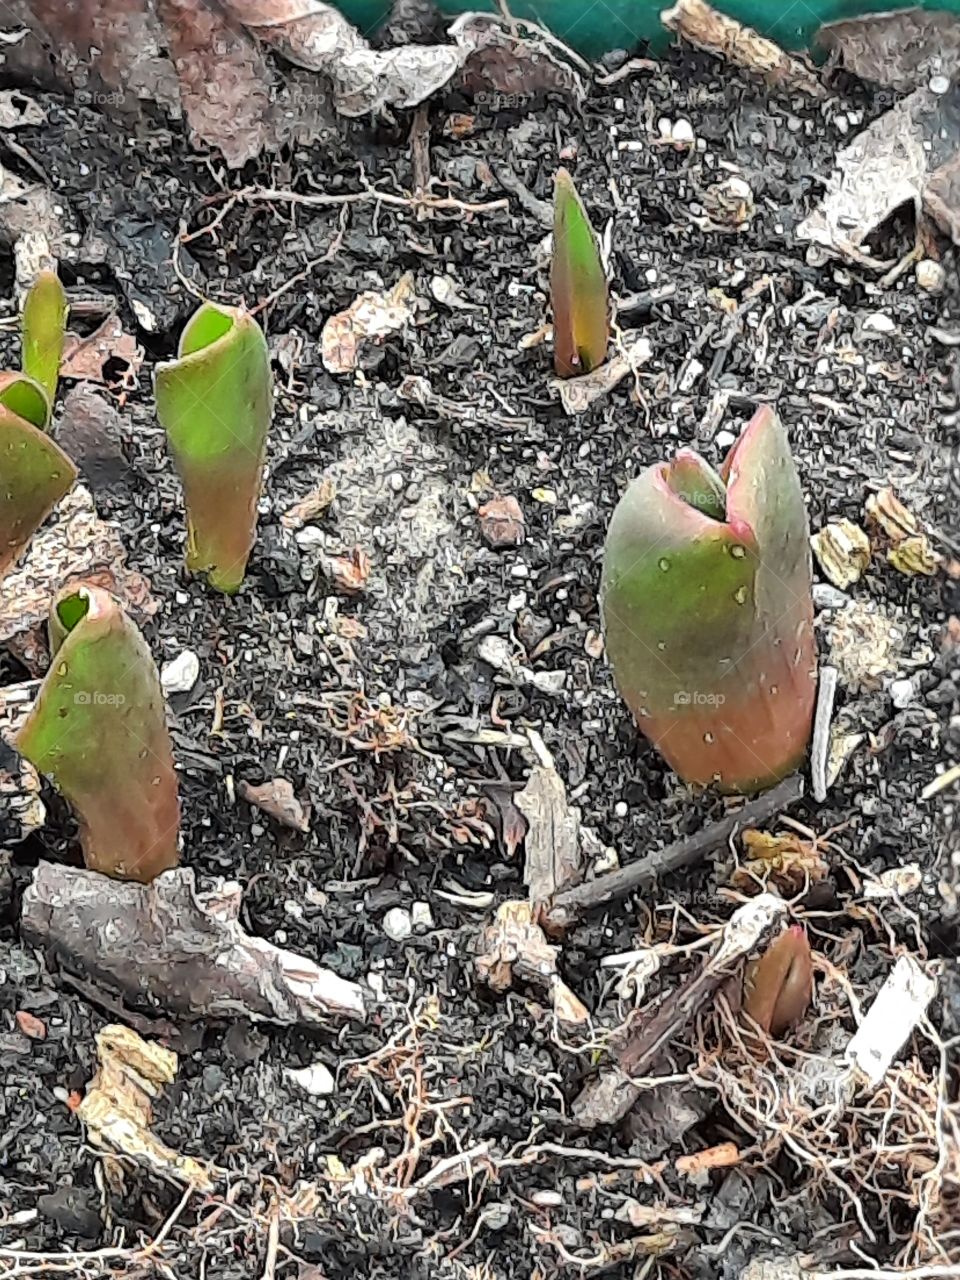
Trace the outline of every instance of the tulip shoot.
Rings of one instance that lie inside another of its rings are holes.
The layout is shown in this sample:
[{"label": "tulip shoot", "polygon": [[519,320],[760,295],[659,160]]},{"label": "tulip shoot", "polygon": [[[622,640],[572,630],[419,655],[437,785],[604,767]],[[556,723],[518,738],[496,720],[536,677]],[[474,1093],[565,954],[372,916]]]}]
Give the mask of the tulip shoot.
[{"label": "tulip shoot", "polygon": [[273,397],[269,355],[264,334],[252,316],[243,310],[206,303],[193,316],[182,333],[177,360],[159,365],[155,379],[157,411],[184,489],[188,532],[186,562],[190,571],[206,574],[211,587],[229,594],[240,589],[256,534],[257,511]]},{"label": "tulip shoot", "polygon": [[65,587],[53,601],[49,623],[51,664],[34,705],[15,743],[21,754],[56,784],[77,816],[85,863],[89,868],[114,877],[147,882],[178,863],[179,802],[178,789],[159,678],[150,650],[137,627],[110,593],[90,584]]},{"label": "tulip shoot", "polygon": [[566,169],[559,169],[555,182],[554,225],[550,285],[553,322],[555,371],[560,378],[569,378],[590,372],[605,361],[609,342],[609,302],[607,281],[596,237],[572,178]]}]

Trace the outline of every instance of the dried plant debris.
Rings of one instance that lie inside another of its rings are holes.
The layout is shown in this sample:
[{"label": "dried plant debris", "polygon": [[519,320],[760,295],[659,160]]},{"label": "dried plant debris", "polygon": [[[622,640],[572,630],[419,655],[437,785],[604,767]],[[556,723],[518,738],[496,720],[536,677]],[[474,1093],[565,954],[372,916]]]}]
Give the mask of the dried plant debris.
[{"label": "dried plant debris", "polygon": [[935,576],[943,564],[943,558],[933,547],[919,520],[900,500],[892,488],[886,487],[869,496],[866,505],[866,518],[878,534],[879,539],[886,549],[886,558],[893,567],[905,575]]},{"label": "dried plant debris", "polygon": [[[143,1166],[162,1178],[167,1178],[208,1191],[213,1189],[212,1171],[203,1163],[178,1153],[156,1138],[149,1130],[153,1120],[152,1104],[175,1078],[178,1062],[175,1054],[155,1043],[145,1041],[130,1028],[120,1025],[107,1025],[96,1036],[99,1067],[76,1111],[79,1118],[83,1122],[88,1140],[93,1146]],[[122,1182],[120,1161],[108,1163],[114,1167],[113,1178]]]},{"label": "dried plant debris", "polygon": [[805,93],[815,98],[826,97],[826,91],[814,72],[805,64],[756,31],[711,7],[705,0],[679,0],[672,7],[663,11],[661,18],[666,27],[699,48],[717,55],[727,62],[764,77],[771,85]]},{"label": "dried plant debris", "polygon": [[403,330],[413,320],[417,303],[413,273],[408,272],[402,276],[390,290],[382,293],[371,291],[360,294],[347,309],[329,318],[324,325],[321,338],[322,358],[324,366],[329,372],[339,374],[354,372],[361,362],[364,344],[380,345],[388,337]]},{"label": "dried plant debris", "polygon": [[852,692],[867,692],[881,688],[885,677],[893,673],[905,639],[903,629],[874,603],[855,601],[836,613],[827,629],[831,663],[838,669],[840,682]]},{"label": "dried plant debris", "polygon": [[478,942],[475,964],[479,978],[495,992],[502,993],[511,987],[515,978],[549,995],[555,1013],[560,1020],[569,1025],[580,1025],[589,1020],[588,1010],[560,977],[557,970],[558,948],[549,944],[541,928],[534,921],[534,906],[529,902],[507,901],[498,908],[493,923],[485,928]]},{"label": "dried plant debris", "polygon": [[541,761],[532,767],[526,786],[514,797],[516,806],[527,822],[524,878],[532,903],[548,902],[556,892],[579,879],[582,872],[582,856],[580,846],[580,811],[569,805],[564,784],[543,744],[535,735]]},{"label": "dried plant debris", "polygon": [[828,53],[830,62],[842,66],[863,80],[904,92],[926,85],[936,77],[952,78],[960,69],[960,28],[953,13],[927,12],[919,7],[904,8],[888,13],[874,12],[865,17],[857,17],[824,25],[817,35],[817,45]]},{"label": "dried plant debris", "polygon": [[807,885],[820,881],[828,874],[829,868],[823,857],[822,848],[815,839],[806,839],[791,830],[775,834],[747,828],[741,835],[745,856],[731,874],[731,883],[735,888],[747,892],[756,892],[762,885],[769,884],[788,897],[803,891]]},{"label": "dried plant debris", "polygon": [[332,1015],[353,1018],[366,1016],[361,988],[312,962],[243,931],[239,923],[240,887],[223,881],[201,893],[196,890],[192,870],[168,872],[148,886],[111,880],[88,871],[41,862],[24,896],[21,928],[34,945],[51,948],[69,971],[95,976],[98,983],[118,991],[131,1004],[185,1019],[246,1017],[286,1024],[315,1024]]},{"label": "dried plant debris", "polygon": [[850,586],[858,581],[870,563],[871,553],[869,541],[865,532],[846,518],[825,526],[811,538],[811,544],[816,558],[828,580],[835,586],[842,589]]},{"label": "dried plant debris", "polygon": [[[375,49],[335,6],[316,0],[223,0],[217,5],[197,5],[188,0],[77,0],[66,15],[58,0],[37,0],[28,7],[21,3],[32,36],[23,52],[14,49],[14,62],[28,74],[50,77],[51,66],[39,56],[38,44],[54,50],[53,68],[62,84],[75,88],[90,101],[128,115],[138,111],[140,102],[155,101],[172,114],[185,113],[194,142],[217,147],[230,167],[238,168],[265,149],[274,150],[292,139],[308,143],[329,129],[335,112],[350,117],[418,105],[461,73],[464,88],[526,95],[551,89],[579,95],[583,84],[576,70],[544,41],[525,38],[489,15],[465,15],[450,27],[451,44],[406,43],[390,49]],[[292,65],[278,78],[264,53],[271,49]],[[89,65],[88,50],[98,50],[94,71]]]},{"label": "dried plant debris", "polygon": [[623,335],[621,350],[611,358],[591,372],[574,378],[557,378],[552,385],[559,395],[565,412],[573,417],[584,412],[599,399],[608,394],[625,378],[636,371],[650,360],[653,351],[648,338]]},{"label": "dried plant debris", "polygon": [[937,990],[937,981],[925,971],[911,955],[901,955],[847,1048],[847,1056],[875,1087],[882,1082],[893,1061],[923,1017]]},{"label": "dried plant debris", "polygon": [[941,96],[926,88],[919,89],[865,129],[836,156],[836,167],[823,202],[797,228],[798,238],[833,253],[885,271],[893,264],[872,260],[863,250],[865,240],[902,205],[909,204],[919,213],[924,207],[946,232],[957,238],[960,201],[952,184],[960,142],[960,120],[950,108],[949,95]]},{"label": "dried plant debris", "polygon": [[282,825],[303,833],[309,832],[309,815],[295,795],[292,784],[285,778],[277,778],[259,785],[254,785],[242,780],[238,786],[239,794],[251,804],[262,810]]}]

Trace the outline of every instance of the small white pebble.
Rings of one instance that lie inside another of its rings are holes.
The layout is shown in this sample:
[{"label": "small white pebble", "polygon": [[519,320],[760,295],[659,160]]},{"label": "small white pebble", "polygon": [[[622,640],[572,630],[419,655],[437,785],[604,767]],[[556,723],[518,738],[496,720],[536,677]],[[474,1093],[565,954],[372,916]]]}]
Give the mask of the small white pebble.
[{"label": "small white pebble", "polygon": [[881,312],[876,312],[866,317],[863,322],[863,329],[884,334],[888,334],[894,332],[896,328],[896,323],[891,317]]},{"label": "small white pebble", "polygon": [[944,75],[940,74],[931,77],[929,84],[930,91],[938,95],[946,94],[950,87],[950,78]]},{"label": "small white pebble", "polygon": [[288,1069],[285,1073],[286,1077],[312,1096],[324,1096],[332,1094],[335,1090],[335,1080],[328,1068],[319,1061],[301,1069]]},{"label": "small white pebble", "polygon": [[716,433],[715,441],[719,449],[726,450],[730,448],[735,442],[737,438],[734,432],[726,430],[722,430]]},{"label": "small white pebble", "polygon": [[518,579],[526,579],[529,575],[529,571],[526,565],[522,562],[518,562],[511,567],[510,572],[511,576]]},{"label": "small white pebble", "polygon": [[401,492],[405,486],[405,480],[401,472],[393,472],[390,477],[390,486],[393,491],[397,493]]},{"label": "small white pebble", "polygon": [[616,803],[614,811],[616,816],[620,818],[626,817],[628,813],[628,806],[626,802],[622,800]]},{"label": "small white pebble", "polygon": [[555,1190],[544,1189],[533,1192],[530,1198],[533,1203],[540,1207],[559,1207],[564,1202],[561,1194]]},{"label": "small white pebble", "polygon": [[672,138],[675,143],[693,143],[695,139],[694,131],[691,122],[685,119],[681,118],[674,123],[672,131]]},{"label": "small white pebble", "polygon": [[164,664],[161,669],[160,677],[162,690],[166,695],[186,693],[193,689],[199,676],[200,666],[198,655],[191,650],[185,649],[174,659]]},{"label": "small white pebble", "polygon": [[394,942],[402,942],[411,936],[413,928],[410,913],[402,907],[396,907],[389,910],[385,915],[383,921],[383,932]]},{"label": "small white pebble", "polygon": [[915,269],[916,280],[919,288],[931,294],[941,294],[945,281],[945,272],[941,264],[931,259],[923,259],[917,265]]},{"label": "small white pebble", "polygon": [[306,550],[317,547],[324,543],[325,539],[323,532],[315,526],[311,525],[307,525],[295,533],[295,541],[300,548]]},{"label": "small white pebble", "polygon": [[915,693],[913,682],[909,679],[900,679],[892,682],[889,690],[894,709],[902,710],[909,706],[914,699]]},{"label": "small white pebble", "polygon": [[412,925],[416,929],[429,930],[434,928],[434,921],[429,903],[422,901],[418,901],[413,904],[411,912]]}]

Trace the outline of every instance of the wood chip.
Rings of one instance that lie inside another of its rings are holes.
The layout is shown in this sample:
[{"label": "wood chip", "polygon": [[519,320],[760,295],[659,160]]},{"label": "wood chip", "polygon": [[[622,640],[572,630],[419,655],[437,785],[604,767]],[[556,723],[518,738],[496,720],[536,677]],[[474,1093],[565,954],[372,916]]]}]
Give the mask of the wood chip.
[{"label": "wood chip", "polygon": [[70,332],[65,337],[60,370],[60,377],[100,383],[118,381],[119,377],[109,379],[105,370],[110,361],[119,361],[126,365],[128,378],[135,379],[142,365],[144,352],[134,337],[124,331],[119,316],[114,313],[108,315],[95,332],[83,339]]},{"label": "wood chip", "polygon": [[811,545],[818,561],[826,576],[834,586],[843,589],[857,582],[870,563],[871,551],[869,540],[865,532],[847,518],[828,524],[811,538]]}]

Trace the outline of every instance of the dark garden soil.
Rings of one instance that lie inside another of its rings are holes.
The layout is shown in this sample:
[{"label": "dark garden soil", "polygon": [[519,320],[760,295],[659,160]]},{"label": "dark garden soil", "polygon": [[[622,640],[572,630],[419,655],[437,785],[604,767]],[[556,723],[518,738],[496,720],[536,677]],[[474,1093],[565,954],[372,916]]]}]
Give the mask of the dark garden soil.
[{"label": "dark garden soil", "polygon": [[[571,1108],[633,1002],[600,959],[654,942],[678,944],[640,999],[667,999],[743,896],[729,883],[735,848],[575,925],[560,942],[560,975],[594,1015],[589,1032],[558,1025],[542,992],[519,984],[501,996],[481,987],[471,955],[497,904],[526,896],[510,798],[529,775],[530,754],[502,743],[535,727],[551,754],[588,834],[588,859],[624,865],[723,814],[723,800],[692,796],[639,736],[601,657],[597,595],[604,527],[629,477],[683,442],[716,462],[759,402],[775,401],[791,435],[815,530],[843,516],[862,524],[865,498],[886,483],[940,538],[960,537],[946,469],[956,378],[954,350],[929,334],[960,322],[960,281],[945,244],[946,292],[923,293],[910,270],[886,286],[868,269],[809,262],[793,231],[816,201],[839,145],[885,105],[848,83],[826,105],[778,96],[709,59],[677,51],[660,66],[593,89],[581,113],[556,99],[505,111],[451,99],[430,105],[430,164],[437,194],[508,207],[480,213],[369,201],[330,206],[224,196],[243,187],[341,195],[369,182],[400,197],[414,189],[407,115],[385,125],[338,125],[324,142],[232,176],[165,125],[131,127],[45,94],[46,126],[17,131],[86,244],[106,245],[62,267],[72,294],[109,294],[147,353],[135,387],[122,397],[123,463],[92,476],[98,513],[119,525],[131,565],[148,577],[161,609],[143,628],[160,663],[194,650],[201,678],[170,702],[184,813],[184,865],[242,883],[244,927],[362,983],[370,996],[367,1022],[313,1031],[237,1023],[160,1029],[180,1058],[176,1081],[156,1100],[154,1133],[173,1148],[221,1168],[216,1194],[190,1196],[155,1256],[131,1256],[176,1210],[184,1190],[126,1162],[108,1175],[67,1102],[96,1072],[95,1032],[124,1015],[62,981],[18,935],[20,900],[38,859],[79,861],[66,808],[47,790],[48,825],[0,859],[0,1275],[63,1273],[238,1277],[739,1276],[752,1258],[790,1255],[813,1269],[960,1261],[948,1142],[935,1117],[958,1085],[937,1045],[960,1033],[960,874],[946,847],[949,792],[920,795],[960,750],[960,644],[942,640],[959,595],[948,574],[905,577],[879,555],[849,594],[899,631],[897,651],[873,691],[854,688],[843,665],[836,714],[860,740],[823,805],[804,798],[789,815],[828,842],[828,876],[792,903],[818,955],[817,1000],[773,1073],[733,1045],[732,1023],[714,1002],[681,1030],[657,1069],[673,1083],[646,1093],[626,1121],[585,1133]],[[263,307],[279,389],[258,542],[242,594],[226,601],[184,575],[180,491],[152,410],[151,366],[171,354],[193,301],[170,265],[173,242],[218,222],[182,245],[177,268],[211,299]],[[519,344],[545,322],[544,215],[558,163],[569,163],[598,228],[609,222],[621,327],[647,336],[653,358],[578,419],[566,416],[551,385],[549,345]],[[929,964],[940,980],[928,1019],[898,1059],[900,1095],[866,1090],[822,1126],[763,1087],[839,1053],[857,1026],[849,1000],[868,1006],[900,953]],[[409,270],[420,302],[413,325],[363,352],[357,375],[331,376],[319,360],[321,326],[363,291],[390,288]],[[309,834],[285,830],[239,797],[242,784],[286,777],[310,812]],[[477,507],[495,495],[514,495],[526,520],[524,545],[495,550],[484,543]],[[751,186],[756,214],[738,231],[703,223],[731,168]],[[366,590],[346,595],[324,570],[324,557],[358,548],[371,560]],[[337,496],[297,537],[280,517],[327,477]],[[479,1147],[470,1177],[405,1195],[439,1160]],[[486,637],[502,637],[542,687],[493,669],[477,652]],[[691,1176],[676,1158],[733,1142],[740,1162]],[[336,1078],[334,1092],[313,1097],[287,1073],[320,1061]],[[921,875],[899,897],[868,895],[882,873],[915,864]],[[692,150],[656,142],[658,120],[688,120],[700,144]],[[884,230],[878,256],[898,258],[914,244],[907,217]],[[820,652],[844,602],[818,587]],[[391,908],[414,914],[413,935],[395,942],[383,927]],[[43,1020],[46,1038],[29,1038],[14,1017],[23,1010]],[[457,138],[449,117],[471,112],[474,131]],[[66,1262],[51,1255],[109,1248],[120,1251]],[[11,658],[1,672],[8,683],[28,674]],[[21,156],[3,162],[32,180]]]}]

